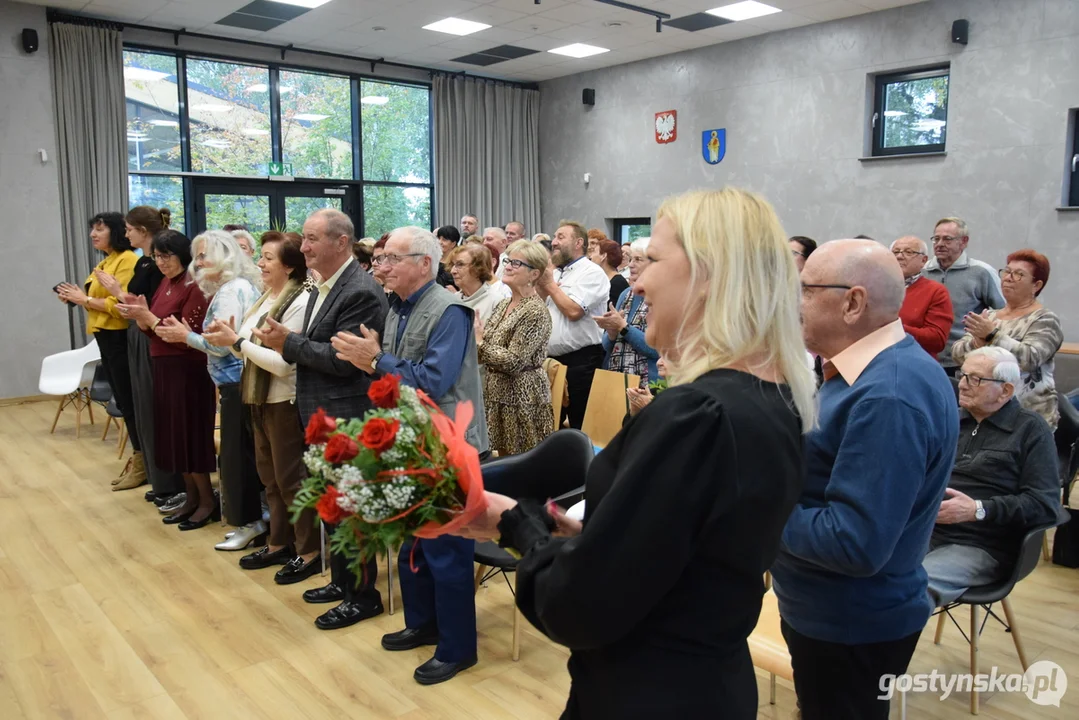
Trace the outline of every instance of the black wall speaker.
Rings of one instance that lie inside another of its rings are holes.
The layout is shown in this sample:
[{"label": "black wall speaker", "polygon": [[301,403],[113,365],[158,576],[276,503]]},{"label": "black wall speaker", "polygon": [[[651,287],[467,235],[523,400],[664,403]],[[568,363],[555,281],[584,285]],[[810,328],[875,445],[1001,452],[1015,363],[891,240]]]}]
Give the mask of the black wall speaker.
[{"label": "black wall speaker", "polygon": [[591,88],[584,88],[582,95],[582,101],[584,105],[591,106],[595,106],[595,90]]},{"label": "black wall speaker", "polygon": [[951,34],[951,38],[953,42],[958,44],[967,45],[969,38],[969,21],[965,19],[961,19],[953,22]]},{"label": "black wall speaker", "polygon": [[22,30],[22,45],[25,52],[29,53],[33,53],[39,49],[39,40],[37,31],[30,28],[26,28]]}]

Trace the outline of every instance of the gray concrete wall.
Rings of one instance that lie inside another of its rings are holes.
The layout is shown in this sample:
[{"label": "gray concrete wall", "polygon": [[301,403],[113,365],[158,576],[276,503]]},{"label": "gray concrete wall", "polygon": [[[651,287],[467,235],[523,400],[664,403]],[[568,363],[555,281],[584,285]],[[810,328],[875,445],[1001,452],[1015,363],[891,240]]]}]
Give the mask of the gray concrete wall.
[{"label": "gray concrete wall", "polygon": [[[1068,110],[1079,106],[1079,0],[934,0],[924,3],[755,37],[541,83],[541,190],[544,230],[551,232],[559,218],[572,217],[597,227],[612,218],[650,216],[664,197],[689,189],[737,185],[763,193],[775,206],[788,233],[825,239],[865,234],[887,241],[911,232],[927,239],[937,217],[959,214],[970,223],[972,255],[1000,267],[1008,251],[1029,246],[1048,254],[1054,269],[1043,299],[1062,314],[1067,339],[1079,341],[1079,212],[1058,212],[1064,176]],[[868,74],[950,61],[951,67],[947,157],[864,161]],[[727,128],[727,156],[715,167],[701,158],[701,130]],[[675,143],[659,146],[652,135],[655,112],[677,109],[680,135]],[[970,20],[970,44],[964,47],[950,42],[950,24],[961,17]],[[581,89],[596,89],[596,107],[587,110],[581,103]],[[586,171],[592,178],[587,189],[581,178]]]},{"label": "gray concrete wall", "polygon": [[[61,233],[55,129],[45,7],[0,1],[0,215],[4,228],[0,235],[3,261],[2,282],[5,309],[0,315],[0,398],[36,395],[41,359],[46,355],[71,348],[67,311],[50,289],[64,279],[80,282],[83,278],[65,278]],[[22,50],[21,29],[36,28],[41,43],[38,51],[29,56]],[[42,164],[37,149],[45,149],[49,160]]]}]

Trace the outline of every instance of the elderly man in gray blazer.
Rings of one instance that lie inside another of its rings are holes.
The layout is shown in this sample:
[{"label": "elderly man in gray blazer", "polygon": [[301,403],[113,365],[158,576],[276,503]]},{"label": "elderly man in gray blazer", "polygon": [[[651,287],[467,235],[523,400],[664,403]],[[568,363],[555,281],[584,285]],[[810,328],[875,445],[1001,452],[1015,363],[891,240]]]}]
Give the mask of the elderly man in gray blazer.
[{"label": "elderly man in gray blazer", "polygon": [[[347,215],[337,210],[325,209],[313,213],[304,224],[302,249],[309,269],[314,270],[323,279],[309,298],[302,334],[294,333],[271,319],[267,319],[268,328],[260,336],[264,344],[279,351],[286,361],[297,364],[296,399],[302,425],[320,407],[332,417],[361,418],[372,406],[367,394],[372,377],[339,357],[329,340],[341,330],[359,334],[361,326],[382,332],[388,308],[385,292],[355,261],[352,252],[354,225]],[[304,592],[303,599],[311,603],[343,602],[316,619],[315,624],[323,630],[346,627],[384,612],[381,597],[375,586],[377,568],[374,558],[367,564],[363,586],[359,588],[343,557],[334,554],[331,558],[332,578],[328,586]],[[294,571],[295,581],[306,579],[318,570],[318,558]],[[266,564],[285,563],[289,558],[274,558],[267,552]]]}]

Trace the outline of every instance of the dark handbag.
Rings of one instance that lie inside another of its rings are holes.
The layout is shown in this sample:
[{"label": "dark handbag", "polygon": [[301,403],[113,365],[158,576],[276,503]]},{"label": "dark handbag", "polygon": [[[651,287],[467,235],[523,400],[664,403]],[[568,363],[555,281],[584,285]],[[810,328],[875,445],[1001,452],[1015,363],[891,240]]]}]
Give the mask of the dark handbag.
[{"label": "dark handbag", "polygon": [[[1069,507],[1070,493],[1074,478],[1068,478],[1064,487],[1063,506],[1062,513],[1069,518],[1065,523],[1056,528],[1053,545],[1052,560],[1053,564],[1071,568],[1079,568],[1079,508]],[[1077,450],[1073,448],[1073,457]]]}]

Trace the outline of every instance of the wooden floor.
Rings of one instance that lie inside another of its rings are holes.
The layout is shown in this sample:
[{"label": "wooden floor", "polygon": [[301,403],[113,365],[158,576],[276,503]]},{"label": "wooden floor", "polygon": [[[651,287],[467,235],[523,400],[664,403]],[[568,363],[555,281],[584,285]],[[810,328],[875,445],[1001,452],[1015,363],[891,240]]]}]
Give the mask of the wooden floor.
[{"label": "wooden floor", "polygon": [[[0,407],[0,683],[0,720],[23,718],[225,718],[230,719],[379,718],[557,718],[568,692],[567,653],[524,625],[520,662],[510,658],[512,606],[509,590],[500,580],[479,591],[480,664],[446,684],[424,688],[412,681],[412,670],[430,656],[430,648],[390,654],[378,646],[381,635],[404,627],[402,613],[382,616],[341,631],[321,632],[311,623],[323,607],[303,604],[300,591],[324,582],[317,577],[303,584],[280,588],[272,582],[273,570],[245,572],[236,565],[239,554],[214,551],[225,529],[216,524],[187,534],[163,525],[156,510],[142,499],[143,489],[112,494],[108,482],[120,469],[114,441],[100,441],[101,420],[75,439],[73,414],[61,418],[55,436],[48,433],[55,407],[49,402]],[[1047,658],[1061,665],[1073,683],[1060,708],[1036,706],[1021,694],[984,695],[982,717],[1002,719],[1079,718],[1079,572],[1043,564],[1012,596],[1031,661]],[[941,647],[934,647],[930,625],[915,656],[910,672],[963,672],[969,655],[958,630],[949,626]],[[1008,634],[991,624],[983,636],[982,667],[1017,673],[1020,667]],[[959,693],[944,701],[925,695],[910,697],[908,717],[968,718],[968,695]],[[769,706],[767,676],[758,676],[762,718],[787,720],[795,710],[793,689],[780,680],[777,705]]]}]

